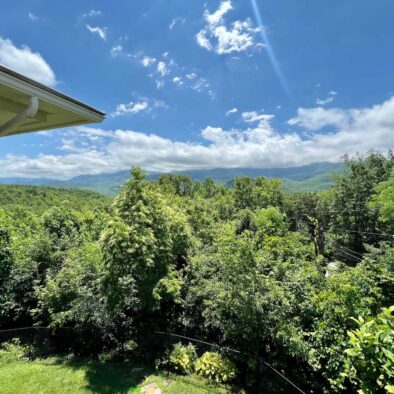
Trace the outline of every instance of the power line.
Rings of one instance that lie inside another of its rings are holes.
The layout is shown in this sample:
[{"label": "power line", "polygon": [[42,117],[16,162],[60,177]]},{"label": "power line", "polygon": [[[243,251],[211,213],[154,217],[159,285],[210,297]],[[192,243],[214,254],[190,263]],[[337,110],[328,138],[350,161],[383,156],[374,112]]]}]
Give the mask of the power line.
[{"label": "power line", "polygon": [[[331,229],[326,227],[320,227],[323,229],[327,231],[333,230],[337,230],[345,232],[362,234],[367,235],[376,235],[384,237],[394,237],[394,234],[383,233],[377,232],[368,231],[364,231],[350,230],[342,228],[335,228]],[[289,218],[297,220],[301,220],[303,219],[297,216],[287,216],[287,218]],[[307,213],[304,213],[304,215],[307,215]]]},{"label": "power line", "polygon": [[[343,257],[347,258],[352,257],[350,258],[354,259],[359,262],[363,261],[363,256],[357,252],[352,250],[352,249],[344,247],[344,248],[336,246],[334,246],[331,242],[327,242],[327,246],[328,245],[335,251]],[[312,236],[304,232],[299,230],[300,233],[310,238]],[[358,254],[362,257],[359,257],[355,254]],[[348,251],[344,250],[347,249]]]},{"label": "power line", "polygon": [[345,232],[362,234],[371,235],[378,235],[384,237],[394,237],[394,234],[380,233],[376,232],[362,231],[351,230],[340,228],[336,228],[332,230],[337,230]]},{"label": "power line", "polygon": [[[222,346],[197,339],[177,334],[164,332],[160,331],[155,332],[162,335],[166,335],[183,339],[198,343],[204,344],[210,346],[226,350],[226,351],[242,355],[249,357],[255,357],[247,353],[242,352],[238,350],[227,347],[222,347]],[[260,357],[257,358],[261,361],[268,367],[272,370],[287,382],[301,393],[306,394],[303,390],[294,383],[284,375],[273,367],[273,366]]]},{"label": "power line", "polygon": [[340,248],[344,249],[362,258],[364,257],[364,255],[347,247],[343,245],[340,245]]}]

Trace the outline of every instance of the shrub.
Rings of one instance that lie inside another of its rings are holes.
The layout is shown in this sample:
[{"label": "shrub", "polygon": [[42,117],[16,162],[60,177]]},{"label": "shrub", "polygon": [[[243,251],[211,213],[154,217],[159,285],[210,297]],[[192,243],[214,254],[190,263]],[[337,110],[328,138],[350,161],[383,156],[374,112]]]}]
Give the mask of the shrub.
[{"label": "shrub", "polygon": [[209,379],[214,381],[218,383],[225,383],[233,379],[236,375],[236,368],[234,364],[227,358],[222,356],[216,352],[206,352],[197,360],[196,365],[196,373],[201,376]]},{"label": "shrub", "polygon": [[21,344],[19,339],[13,339],[12,341],[8,342],[6,342],[0,345],[0,365],[2,364],[6,364],[11,362],[20,360],[25,356],[28,351],[28,347],[21,345]]},{"label": "shrub", "polygon": [[195,363],[197,358],[195,346],[189,343],[186,347],[180,343],[176,343],[173,347],[171,351],[166,353],[164,359],[159,362],[157,366],[159,366],[173,370],[175,372],[183,374],[193,374],[194,370]]},{"label": "shrub", "polygon": [[346,351],[345,367],[343,373],[341,374],[343,378],[347,378],[359,389],[358,392],[368,394],[379,392],[383,392],[383,388],[388,393],[394,393],[394,305],[391,308],[385,309],[375,318],[370,319],[366,321],[361,317],[356,321],[360,327],[356,330],[349,332],[349,347]]}]

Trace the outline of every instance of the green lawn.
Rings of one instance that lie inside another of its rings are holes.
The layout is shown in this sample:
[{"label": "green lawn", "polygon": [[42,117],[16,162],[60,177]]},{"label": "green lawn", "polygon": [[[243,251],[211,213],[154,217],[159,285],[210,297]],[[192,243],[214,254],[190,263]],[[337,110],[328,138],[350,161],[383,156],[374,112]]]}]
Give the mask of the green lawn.
[{"label": "green lawn", "polygon": [[207,393],[230,393],[225,389],[212,386],[203,381],[193,377],[165,376],[141,369],[129,364],[82,362],[65,362],[54,359],[47,359],[34,361],[12,361],[5,364],[0,364],[0,394],[9,394],[68,393],[72,394],[85,393],[115,394],[140,393],[143,387],[151,383],[156,383],[163,393],[173,394],[188,393],[194,394]]}]

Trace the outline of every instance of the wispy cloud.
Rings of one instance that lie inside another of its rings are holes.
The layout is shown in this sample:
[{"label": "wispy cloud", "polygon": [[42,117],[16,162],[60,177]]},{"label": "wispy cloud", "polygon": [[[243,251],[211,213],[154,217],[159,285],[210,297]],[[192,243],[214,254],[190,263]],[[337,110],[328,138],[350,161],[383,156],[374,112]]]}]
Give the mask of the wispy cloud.
[{"label": "wispy cloud", "polygon": [[103,15],[101,11],[99,10],[95,10],[93,9],[88,12],[82,15],[83,18],[94,17],[102,16]]},{"label": "wispy cloud", "polygon": [[256,111],[251,111],[249,112],[243,112],[242,115],[244,122],[249,123],[254,123],[258,122],[261,126],[263,125],[268,128],[269,126],[270,121],[274,118],[274,115],[266,114],[261,113]]},{"label": "wispy cloud", "polygon": [[199,31],[196,36],[197,42],[201,47],[221,55],[236,52],[242,52],[255,47],[261,47],[263,44],[256,42],[256,36],[260,31],[260,27],[254,27],[250,19],[240,20],[236,20],[227,26],[224,20],[224,16],[233,9],[232,0],[223,0],[217,10],[211,14],[206,9],[204,15],[205,27]]},{"label": "wispy cloud", "polygon": [[55,86],[57,82],[54,72],[50,66],[38,52],[33,52],[28,46],[23,46],[19,48],[14,45],[11,40],[0,37],[0,63],[44,84],[51,86]]},{"label": "wispy cloud", "polygon": [[212,99],[216,96],[211,87],[211,85],[207,79],[202,77],[197,74],[196,70],[188,70],[184,67],[179,65],[170,55],[167,51],[157,56],[151,56],[142,52],[133,53],[125,52],[119,44],[111,49],[111,56],[114,57],[123,56],[132,59],[147,69],[147,75],[154,80],[157,89],[162,89],[169,84],[173,84],[180,88],[193,90],[197,92],[207,92]]},{"label": "wispy cloud", "polygon": [[111,113],[111,116],[114,117],[122,116],[127,114],[134,115],[142,113],[150,113],[153,109],[158,108],[168,108],[168,105],[164,102],[160,100],[152,99],[145,97],[140,97],[136,100],[130,102],[126,104],[117,104],[115,111]]},{"label": "wispy cloud", "polygon": [[121,104],[117,105],[116,110],[111,115],[112,117],[116,117],[127,114],[137,114],[148,109],[149,105],[146,101],[142,102],[131,102],[127,104]]},{"label": "wispy cloud", "polygon": [[86,28],[92,33],[98,35],[101,39],[105,41],[107,38],[107,27],[97,27],[99,26],[93,27],[88,24],[87,23]]},{"label": "wispy cloud", "polygon": [[40,17],[31,12],[28,12],[28,16],[31,21],[36,22],[45,21],[45,18]]},{"label": "wispy cloud", "polygon": [[316,104],[320,106],[324,106],[328,104],[332,103],[337,95],[337,92],[335,91],[330,91],[325,99],[316,99]]},{"label": "wispy cloud", "polygon": [[231,109],[226,112],[226,116],[229,116],[230,115],[238,112],[238,109],[237,108],[233,108]]},{"label": "wispy cloud", "polygon": [[172,30],[173,30],[176,25],[178,24],[182,25],[186,23],[186,18],[179,17],[177,18],[173,18],[170,23],[169,25],[169,29]]},{"label": "wispy cloud", "polygon": [[116,57],[122,54],[123,48],[121,45],[117,45],[111,48],[111,56],[115,58]]}]

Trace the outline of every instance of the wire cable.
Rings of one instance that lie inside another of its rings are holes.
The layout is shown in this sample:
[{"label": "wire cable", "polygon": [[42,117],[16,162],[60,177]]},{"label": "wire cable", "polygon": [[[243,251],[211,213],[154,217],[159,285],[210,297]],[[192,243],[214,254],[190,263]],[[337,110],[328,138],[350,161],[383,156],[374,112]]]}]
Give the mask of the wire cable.
[{"label": "wire cable", "polygon": [[[214,347],[238,354],[244,355],[248,357],[255,357],[247,353],[242,352],[238,350],[227,347],[222,347],[222,346],[197,339],[177,334],[159,331],[155,332],[161,335],[166,335],[179,338],[206,345]],[[261,361],[278,375],[301,393],[306,394],[303,390],[294,383],[279,371],[274,368],[273,366],[260,357],[257,358]]]}]

